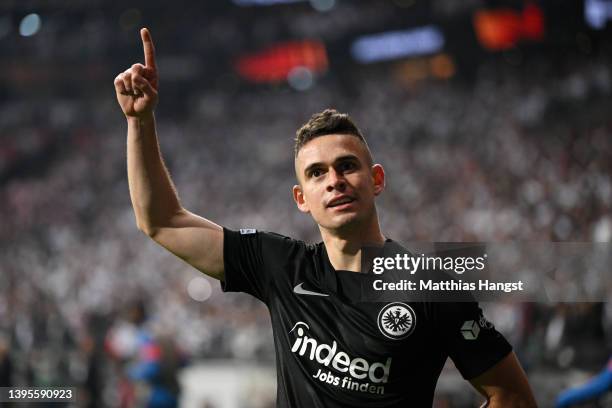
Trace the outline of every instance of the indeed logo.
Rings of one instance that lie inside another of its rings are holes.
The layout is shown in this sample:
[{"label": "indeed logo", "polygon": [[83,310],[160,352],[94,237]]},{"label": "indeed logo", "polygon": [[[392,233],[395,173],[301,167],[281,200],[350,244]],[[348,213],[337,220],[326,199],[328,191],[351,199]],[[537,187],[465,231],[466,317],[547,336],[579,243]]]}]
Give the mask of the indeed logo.
[{"label": "indeed logo", "polygon": [[380,362],[369,363],[368,361],[362,358],[351,358],[348,354],[342,351],[338,351],[337,343],[334,340],[331,345],[323,343],[319,344],[317,340],[306,335],[306,330],[310,329],[307,323],[301,322],[297,322],[289,333],[296,331],[297,337],[292,346],[291,351],[301,356],[305,356],[312,361],[316,361],[326,367],[330,366],[339,372],[344,373],[348,372],[351,377],[359,380],[367,378],[373,383],[387,383],[389,375],[392,360],[389,356],[384,364]]}]

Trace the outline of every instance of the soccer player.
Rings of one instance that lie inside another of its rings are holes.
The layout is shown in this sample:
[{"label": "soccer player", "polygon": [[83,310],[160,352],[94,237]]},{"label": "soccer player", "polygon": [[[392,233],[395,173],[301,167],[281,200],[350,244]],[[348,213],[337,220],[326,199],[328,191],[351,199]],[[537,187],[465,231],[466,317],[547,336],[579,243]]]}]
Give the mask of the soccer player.
[{"label": "soccer player", "polygon": [[[392,245],[380,230],[375,199],[385,189],[385,172],[381,165],[375,164],[362,134],[347,115],[329,109],[316,115],[296,133],[295,168],[298,184],[293,187],[293,196],[299,210],[310,214],[318,225],[323,243],[312,245],[276,234],[248,229],[233,231],[189,212],[182,206],[161,156],[156,131],[154,111],[158,98],[158,79],[153,42],[148,29],[141,29],[146,64],[136,64],[116,77],[114,83],[118,101],[127,120],[127,156],[130,193],[138,228],[162,246],[207,275],[220,280],[223,290],[247,292],[264,302],[270,310],[276,350],[277,376],[277,406],[282,407],[423,407],[432,405],[435,386],[446,359],[450,356],[461,373],[485,397],[490,407],[532,407],[536,405],[525,375],[508,343],[482,315],[477,303],[389,302],[361,302],[359,291],[361,279],[370,274],[360,274],[362,245],[374,243]],[[461,332],[466,323],[473,329],[469,337]]]},{"label": "soccer player", "polygon": [[605,393],[612,391],[612,357],[610,357],[606,367],[598,374],[582,385],[565,390],[557,397],[555,408],[566,408],[579,405],[602,398]]}]

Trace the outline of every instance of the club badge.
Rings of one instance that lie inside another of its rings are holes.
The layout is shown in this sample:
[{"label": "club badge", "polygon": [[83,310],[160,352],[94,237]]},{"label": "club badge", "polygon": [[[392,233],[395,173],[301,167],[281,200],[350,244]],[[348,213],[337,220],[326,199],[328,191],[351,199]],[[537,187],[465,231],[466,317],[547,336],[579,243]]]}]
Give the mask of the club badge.
[{"label": "club badge", "polygon": [[407,304],[399,302],[395,302],[385,305],[380,311],[378,315],[378,327],[381,333],[386,337],[395,340],[401,340],[411,335],[414,330],[416,323],[416,315],[413,309]]}]

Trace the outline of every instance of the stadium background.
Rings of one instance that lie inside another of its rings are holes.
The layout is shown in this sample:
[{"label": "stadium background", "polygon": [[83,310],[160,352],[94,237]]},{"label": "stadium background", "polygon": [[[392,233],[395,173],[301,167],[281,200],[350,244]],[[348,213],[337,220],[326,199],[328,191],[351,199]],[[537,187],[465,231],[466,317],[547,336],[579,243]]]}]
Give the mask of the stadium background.
[{"label": "stadium background", "polygon": [[[150,27],[157,48],[161,98],[156,114],[163,153],[185,206],[225,226],[266,229],[306,240],[318,239],[312,220],[295,210],[289,191],[293,184],[292,139],[295,129],[313,113],[331,106],[350,113],[365,132],[377,161],[385,165],[390,182],[378,204],[385,234],[401,241],[610,241],[612,230],[611,24],[612,0],[487,1],[421,0],[368,1],[328,0],[245,0],[205,2],[131,2],[29,0],[0,3],[0,351],[0,385],[73,385],[79,388],[79,406],[128,406],[124,401],[146,397],[149,387],[129,380],[130,370],[143,354],[136,343],[144,329],[155,338],[172,376],[180,360],[188,363],[180,372],[184,407],[273,407],[275,385],[272,336],[265,306],[242,294],[221,295],[219,285],[172,257],[137,231],[129,201],[125,163],[125,122],[115,99],[112,82],[115,75],[143,59],[138,28]],[[612,311],[608,303],[528,304],[485,304],[487,315],[515,346],[542,407],[549,407],[560,389],[580,382],[603,367],[612,347]],[[436,407],[475,406],[480,399],[449,362],[438,384]],[[138,324],[143,310],[147,317],[139,333]],[[593,406],[610,406],[610,397]]]}]

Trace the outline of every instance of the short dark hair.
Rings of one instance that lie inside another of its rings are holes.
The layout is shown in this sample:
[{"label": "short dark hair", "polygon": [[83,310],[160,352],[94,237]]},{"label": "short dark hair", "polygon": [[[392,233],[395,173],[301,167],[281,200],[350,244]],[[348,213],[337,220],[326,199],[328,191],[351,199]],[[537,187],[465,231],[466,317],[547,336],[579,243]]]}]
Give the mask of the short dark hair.
[{"label": "short dark hair", "polygon": [[296,157],[303,146],[316,137],[333,134],[342,134],[353,135],[362,141],[367,147],[367,143],[362,133],[347,113],[341,113],[334,109],[326,109],[324,111],[314,114],[307,123],[297,130],[296,135],[294,149],[294,156]]}]

